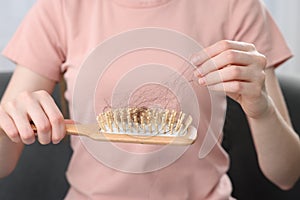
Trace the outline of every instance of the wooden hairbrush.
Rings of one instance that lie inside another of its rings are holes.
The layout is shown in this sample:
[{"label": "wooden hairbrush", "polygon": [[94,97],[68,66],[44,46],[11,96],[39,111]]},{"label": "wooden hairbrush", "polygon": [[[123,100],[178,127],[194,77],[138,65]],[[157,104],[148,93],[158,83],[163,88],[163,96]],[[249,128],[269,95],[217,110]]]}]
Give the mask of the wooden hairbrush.
[{"label": "wooden hairbrush", "polygon": [[[182,112],[178,113],[173,110],[171,111],[167,109],[153,109],[142,107],[140,108],[131,108],[111,109],[102,113],[97,116],[97,120],[98,124],[66,124],[66,129],[67,135],[75,135],[86,136],[92,139],[102,141],[104,141],[134,143],[145,144],[157,144],[164,145],[168,144],[177,145],[188,145],[193,144],[197,137],[197,129],[191,125],[192,121],[192,117]],[[36,131],[35,125],[32,125],[34,130]]]}]

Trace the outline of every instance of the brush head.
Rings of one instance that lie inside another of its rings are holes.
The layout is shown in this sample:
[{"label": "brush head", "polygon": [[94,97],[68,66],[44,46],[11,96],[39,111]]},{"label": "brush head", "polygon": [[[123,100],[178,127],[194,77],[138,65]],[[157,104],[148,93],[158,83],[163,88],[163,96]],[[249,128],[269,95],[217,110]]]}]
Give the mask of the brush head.
[{"label": "brush head", "polygon": [[126,108],[110,109],[102,113],[97,116],[97,121],[100,128],[100,132],[104,133],[119,134],[137,135],[148,136],[170,136],[174,137],[179,136],[185,136],[192,122],[192,117],[182,112],[177,112],[174,110],[140,107],[134,107],[130,108]]}]

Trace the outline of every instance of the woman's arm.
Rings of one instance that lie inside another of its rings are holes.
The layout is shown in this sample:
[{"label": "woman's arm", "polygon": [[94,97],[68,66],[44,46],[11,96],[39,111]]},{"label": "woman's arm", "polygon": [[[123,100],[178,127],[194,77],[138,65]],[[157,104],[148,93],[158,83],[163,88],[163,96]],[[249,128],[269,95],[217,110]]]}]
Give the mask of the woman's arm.
[{"label": "woman's arm", "polygon": [[272,67],[265,70],[266,76],[266,88],[267,92],[270,97],[269,108],[263,115],[257,118],[253,118],[249,117],[248,119],[251,130],[257,153],[260,166],[265,176],[278,185],[281,189],[290,189],[298,179],[300,174],[300,142],[299,137],[292,128],[289,116],[279,85],[278,81],[275,75],[274,68]]},{"label": "woman's arm", "polygon": [[0,177],[6,176],[12,172],[15,167],[23,148],[23,144],[32,144],[35,140],[35,135],[32,130],[29,122],[32,120],[36,125],[38,130],[38,139],[40,143],[47,144],[52,141],[56,143],[62,139],[64,135],[64,127],[62,115],[56,106],[53,100],[49,94],[52,92],[55,85],[55,82],[44,77],[22,66],[17,66],[8,86],[2,98],[0,106],[0,167]]},{"label": "woman's arm", "polygon": [[200,52],[193,57],[192,61],[198,68],[194,74],[199,77],[199,83],[204,86],[208,86],[209,89],[219,91],[225,91],[227,95],[239,103],[243,109],[248,119],[257,152],[259,164],[266,177],[283,189],[290,189],[298,179],[300,174],[300,141],[298,136],[292,129],[286,106],[281,93],[277,80],[275,76],[273,67],[266,68],[266,58],[256,50],[254,45],[246,43],[225,40],[217,43]]}]

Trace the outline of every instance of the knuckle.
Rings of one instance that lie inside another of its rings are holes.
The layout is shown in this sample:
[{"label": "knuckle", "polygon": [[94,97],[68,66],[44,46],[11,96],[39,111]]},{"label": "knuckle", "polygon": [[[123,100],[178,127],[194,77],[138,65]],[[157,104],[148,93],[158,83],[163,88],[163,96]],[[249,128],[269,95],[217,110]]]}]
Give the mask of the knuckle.
[{"label": "knuckle", "polygon": [[[34,99],[34,95],[33,97],[32,93],[27,92],[23,92],[20,96],[20,101],[24,102],[22,104],[26,106],[24,107],[27,107],[32,104],[36,103]],[[15,101],[18,102],[18,100]]]},{"label": "knuckle", "polygon": [[260,66],[264,69],[265,68],[267,64],[267,60],[266,56],[260,53],[258,53],[257,52],[256,57],[257,62],[259,65]]},{"label": "knuckle", "polygon": [[37,128],[39,131],[44,132],[49,132],[51,128],[50,124],[47,122],[40,122],[39,124],[38,122]]},{"label": "knuckle", "polygon": [[20,131],[24,137],[33,137],[34,135],[33,131],[31,127],[23,127]]},{"label": "knuckle", "polygon": [[260,62],[263,67],[264,68],[265,68],[267,64],[267,60],[265,55],[261,54],[260,55]]},{"label": "knuckle", "polygon": [[198,59],[199,53],[198,51],[197,53],[194,53],[190,56],[191,60],[195,59],[193,60]]},{"label": "knuckle", "polygon": [[221,40],[219,43],[219,44],[223,50],[227,50],[231,48],[231,42],[228,40]]},{"label": "knuckle", "polygon": [[58,125],[62,124],[64,120],[62,116],[60,115],[58,115],[54,117],[50,120],[50,123],[54,125]]},{"label": "knuckle", "polygon": [[19,134],[17,130],[13,129],[10,130],[10,131],[6,133],[9,137],[14,139],[19,137]]},{"label": "knuckle", "polygon": [[248,46],[249,50],[255,51],[256,49],[255,45],[251,43],[248,43]]},{"label": "knuckle", "polygon": [[55,143],[57,143],[64,137],[61,135],[53,135],[52,137],[52,141]]},{"label": "knuckle", "polygon": [[24,129],[20,130],[20,136],[24,144],[31,144],[35,142],[35,136],[31,128],[29,127],[25,127],[27,128],[22,128]]},{"label": "knuckle", "polygon": [[10,101],[6,103],[3,105],[3,109],[7,111],[13,110],[17,107],[17,103],[16,100],[11,100],[13,101]]},{"label": "knuckle", "polygon": [[235,61],[236,57],[237,56],[235,51],[231,50],[227,50],[229,51],[226,51],[226,57],[229,63],[233,63]]},{"label": "knuckle", "polygon": [[33,134],[29,133],[25,133],[23,132],[21,136],[24,141],[26,142],[34,140],[35,136]]},{"label": "knuckle", "polygon": [[27,91],[22,91],[24,92],[21,92],[19,96],[21,98],[19,99],[27,100],[32,98],[32,97],[31,93]]},{"label": "knuckle", "polygon": [[242,82],[236,81],[232,83],[234,84],[233,85],[232,88],[233,86],[233,91],[239,93],[242,91],[243,87],[241,83]]},{"label": "knuckle", "polygon": [[40,91],[36,91],[36,94],[41,97],[44,98],[48,98],[49,95],[47,91],[43,90],[38,90]]},{"label": "knuckle", "polygon": [[264,83],[266,78],[266,75],[264,70],[260,71],[260,72],[258,76],[259,81],[260,83]]},{"label": "knuckle", "polygon": [[233,78],[237,78],[240,77],[241,73],[242,73],[241,68],[237,66],[233,66],[232,69],[232,74]]},{"label": "knuckle", "polygon": [[[8,120],[8,116],[5,114],[1,117],[0,122],[0,126],[8,137],[12,139],[19,138],[19,133],[17,129],[13,123],[9,118]],[[0,114],[1,116],[1,112],[0,110]]]}]

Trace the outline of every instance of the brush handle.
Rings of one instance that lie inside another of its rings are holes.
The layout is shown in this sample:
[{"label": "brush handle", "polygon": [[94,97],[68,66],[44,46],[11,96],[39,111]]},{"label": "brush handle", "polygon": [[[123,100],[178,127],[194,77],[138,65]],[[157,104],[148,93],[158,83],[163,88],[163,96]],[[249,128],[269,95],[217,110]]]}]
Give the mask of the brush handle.
[{"label": "brush handle", "polygon": [[[118,142],[127,143],[148,144],[169,145],[167,144],[178,145],[189,145],[194,143],[197,137],[197,130],[193,126],[189,127],[188,133],[184,136],[176,136],[172,137],[168,136],[151,136],[135,135],[131,135],[126,133],[120,134],[103,133],[99,131],[99,126],[96,124],[66,124],[66,134],[71,135],[86,136],[92,139],[100,141]],[[36,133],[37,130],[34,124],[30,124]]]},{"label": "brush handle", "polygon": [[119,133],[121,134],[113,133],[104,133],[100,132],[97,124],[66,124],[67,135],[79,135],[86,136],[95,140],[101,141],[118,142],[127,143],[146,144],[169,145],[167,144],[178,145],[189,145],[194,143],[197,137],[197,130],[193,126],[189,127],[188,132],[185,136],[174,136],[174,137],[159,135],[155,136],[137,135],[131,135],[127,133]]},{"label": "brush handle", "polygon": [[[65,124],[66,128],[66,134],[69,135],[77,135],[88,136],[92,133],[96,133],[97,131],[99,134],[99,129],[98,125],[94,124],[81,124],[69,123],[71,124],[67,123]],[[36,133],[37,131],[37,129],[35,125],[31,122],[31,126],[34,132]]]}]

